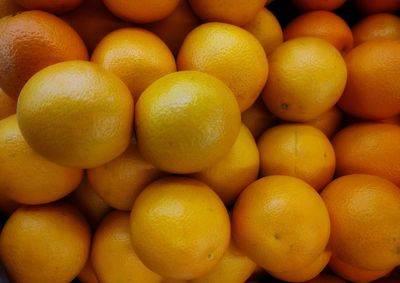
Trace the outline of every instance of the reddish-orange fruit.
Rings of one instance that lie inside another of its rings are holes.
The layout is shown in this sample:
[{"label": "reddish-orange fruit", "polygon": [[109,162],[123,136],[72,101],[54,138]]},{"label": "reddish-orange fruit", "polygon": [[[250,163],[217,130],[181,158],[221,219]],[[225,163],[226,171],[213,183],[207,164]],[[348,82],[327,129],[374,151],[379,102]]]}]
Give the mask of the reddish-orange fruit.
[{"label": "reddish-orange fruit", "polygon": [[295,6],[304,11],[319,10],[323,10],[332,11],[336,9],[342,5],[347,0],[296,0],[292,0],[292,2]]},{"label": "reddish-orange fruit", "polygon": [[314,278],[308,281],[305,282],[307,283],[346,283],[344,280],[338,277],[331,274],[325,273],[321,273],[321,274]]},{"label": "reddish-orange fruit", "polygon": [[400,1],[396,0],[377,0],[373,1],[369,0],[355,0],[354,3],[359,11],[360,11],[365,14],[384,13],[390,13],[398,11],[400,8]]},{"label": "reddish-orange fruit", "polygon": [[315,36],[326,40],[336,47],[342,54],[345,54],[351,50],[353,46],[353,38],[352,31],[344,20],[334,13],[327,11],[313,11],[311,12],[305,13],[297,17],[288,24],[284,29],[283,34],[286,41],[297,37],[306,36]]},{"label": "reddish-orange fruit", "polygon": [[92,266],[90,258],[89,258],[85,266],[81,271],[77,277],[81,283],[99,283],[97,276]]},{"label": "reddish-orange fruit", "polygon": [[250,131],[255,139],[258,139],[264,131],[271,127],[275,125],[277,118],[269,112],[262,100],[259,97],[251,107],[242,113],[242,121],[247,127]]},{"label": "reddish-orange fruit", "polygon": [[306,122],[304,123],[315,127],[320,130],[329,138],[330,138],[340,129],[343,119],[343,114],[338,107],[334,106],[329,110],[312,120]]},{"label": "reddish-orange fruit", "polygon": [[23,11],[23,8],[17,4],[16,3],[14,0],[3,0],[1,1],[0,2],[0,18],[7,16]]},{"label": "reddish-orange fruit", "polygon": [[47,11],[47,12],[59,14],[67,12],[74,9],[79,6],[82,2],[82,0],[56,0],[58,1],[50,0],[14,0],[16,3],[28,10],[40,10]]}]

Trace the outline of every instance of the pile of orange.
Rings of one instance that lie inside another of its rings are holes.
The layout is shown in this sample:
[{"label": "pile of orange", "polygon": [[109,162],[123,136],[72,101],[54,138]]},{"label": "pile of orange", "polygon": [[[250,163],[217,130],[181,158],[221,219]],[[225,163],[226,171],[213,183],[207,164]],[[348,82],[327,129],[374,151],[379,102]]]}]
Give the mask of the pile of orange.
[{"label": "pile of orange", "polygon": [[8,279],[0,277],[0,282],[31,283],[236,283],[289,282],[332,283],[400,282],[400,0],[218,0],[130,0],[1,0],[0,5],[0,265]]}]

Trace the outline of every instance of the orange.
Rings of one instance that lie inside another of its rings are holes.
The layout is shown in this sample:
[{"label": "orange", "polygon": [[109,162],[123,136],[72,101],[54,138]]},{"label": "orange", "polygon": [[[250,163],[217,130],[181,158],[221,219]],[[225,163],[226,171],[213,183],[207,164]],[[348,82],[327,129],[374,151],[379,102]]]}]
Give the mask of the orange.
[{"label": "orange", "polygon": [[122,154],[130,142],[133,120],[133,100],[128,88],[119,78],[96,64],[82,61],[69,61],[50,66],[35,74],[24,87],[19,97],[17,109],[18,124],[24,137],[33,149],[50,160],[68,166],[80,168],[87,168],[96,167],[109,161]]},{"label": "orange", "polygon": [[376,40],[368,41],[358,46],[346,55],[345,59],[348,72],[347,84],[342,96],[338,104],[343,110],[351,115],[361,118],[370,119],[383,119],[400,114],[400,80],[397,79],[400,72],[400,40]]},{"label": "orange", "polygon": [[96,46],[104,36],[113,31],[120,28],[126,27],[130,24],[121,20],[110,13],[101,0],[85,0],[79,7],[68,13],[62,15],[62,19],[64,20],[75,29],[85,43],[89,51],[93,51]]},{"label": "orange", "polygon": [[151,163],[162,170],[174,173],[193,173],[204,169],[210,166],[227,154],[235,141],[240,130],[240,111],[234,96],[229,88],[219,80],[212,76],[201,72],[191,71],[185,71],[170,74],[163,77],[152,84],[143,92],[136,106],[136,114],[135,119],[138,148],[143,157]]},{"label": "orange", "polygon": [[346,283],[344,280],[331,274],[325,273],[321,273],[321,274],[314,278],[308,281],[305,282],[309,283]]},{"label": "orange", "polygon": [[332,11],[336,9],[342,5],[347,0],[328,0],[330,1],[322,0],[292,0],[292,3],[298,8],[304,11],[319,10],[323,10]]},{"label": "orange", "polygon": [[6,214],[7,215],[11,215],[19,206],[20,208],[20,204],[19,204],[13,200],[12,200],[4,195],[5,194],[0,194],[0,213]]},{"label": "orange", "polygon": [[56,1],[48,0],[14,0],[17,4],[28,10],[42,10],[51,13],[61,14],[69,11],[74,9],[79,6],[82,2],[82,0],[60,0]]},{"label": "orange", "polygon": [[332,180],[335,170],[335,154],[332,146],[327,137],[319,130],[309,125],[293,124],[284,124],[269,129],[262,135],[258,141],[258,146],[260,154],[260,166],[262,176],[273,175],[286,175],[299,178],[311,185],[315,190],[320,191]]},{"label": "orange", "polygon": [[265,8],[260,10],[250,22],[242,27],[253,34],[259,41],[263,47],[266,54],[270,54],[275,48],[283,42],[283,36],[282,29],[279,22],[272,12]]},{"label": "orange", "polygon": [[359,173],[377,175],[387,179],[400,186],[400,146],[398,142],[400,139],[400,127],[392,124],[374,123],[356,123],[339,131],[332,141],[337,160],[337,164],[336,171],[338,176]]},{"label": "orange", "polygon": [[330,228],[328,212],[320,196],[313,188],[303,181],[294,177],[277,175],[262,178],[248,186],[239,197],[234,207],[232,219],[232,229],[233,237],[238,247],[256,263],[261,266],[269,272],[278,273],[304,268],[315,261],[325,249],[329,240]]},{"label": "orange", "polygon": [[397,186],[383,178],[371,175],[361,174],[354,174],[341,177],[332,182],[326,187],[322,193],[322,197],[325,202],[329,212],[331,221],[331,233],[330,246],[334,255],[346,263],[360,269],[373,270],[388,270],[392,269],[400,264],[400,255],[399,251],[400,241],[400,226],[396,224],[400,222],[400,190]]},{"label": "orange", "polygon": [[314,119],[334,106],[341,96],[346,83],[347,74],[345,63],[340,53],[334,46],[322,39],[310,37],[299,37],[285,42],[276,48],[269,57],[270,74],[262,95],[264,101],[271,112],[275,115],[284,120],[298,122],[302,122]]},{"label": "orange", "polygon": [[3,0],[1,1],[0,2],[0,18],[2,18],[6,16],[12,15],[19,12],[23,11],[23,8],[18,5],[14,0]]},{"label": "orange", "polygon": [[145,161],[140,154],[135,144],[131,144],[126,151],[115,159],[99,167],[94,168],[87,170],[89,180],[94,190],[111,206],[117,209],[130,211],[135,200],[139,193],[149,184],[161,176],[163,173],[152,165]]},{"label": "orange", "polygon": [[54,201],[62,198],[74,190],[79,184],[82,178],[83,170],[64,167],[51,162],[39,155],[26,143],[18,127],[16,116],[14,115],[0,121],[0,193],[13,200],[25,204],[42,204]]},{"label": "orange", "polygon": [[354,42],[355,46],[371,40],[378,39],[400,39],[400,19],[397,15],[389,14],[382,13],[380,14],[376,14],[365,17],[352,27],[352,30],[354,38]]},{"label": "orange", "polygon": [[0,87],[0,120],[10,116],[16,113],[16,106],[17,104],[15,100],[5,94]]},{"label": "orange", "polygon": [[177,64],[179,70],[195,70],[205,72],[215,76],[220,79],[230,87],[237,99],[242,112],[250,107],[257,98],[265,84],[268,74],[268,62],[263,48],[256,38],[249,32],[239,27],[233,25],[222,23],[206,23],[196,28],[190,32],[184,41],[178,55]]},{"label": "orange", "polygon": [[190,281],[190,283],[231,283],[241,283],[245,282],[251,275],[256,268],[256,264],[245,255],[237,249],[232,240],[228,249],[222,258],[219,262],[211,271],[204,275]]},{"label": "orange", "polygon": [[349,53],[353,46],[353,37],[352,32],[348,25],[340,16],[328,11],[312,11],[303,14],[297,17],[286,26],[283,33],[284,35],[285,41],[295,38],[305,36],[314,36],[325,40],[333,45],[343,54]]},{"label": "orange", "polygon": [[90,243],[90,230],[88,225],[81,214],[72,206],[65,204],[51,204],[39,206],[26,206],[20,208],[10,216],[3,229],[0,238],[0,245],[2,261],[12,282],[30,283],[35,282],[52,283],[56,282],[63,283],[71,282],[78,274],[85,264],[88,258]]},{"label": "orange", "polygon": [[175,9],[179,3],[179,0],[171,0],[167,1],[159,0],[150,0],[146,1],[138,0],[133,0],[129,1],[123,0],[103,0],[103,2],[112,13],[118,17],[125,20],[134,22],[139,23],[147,23],[152,22],[163,19],[171,14]]},{"label": "orange", "polygon": [[378,271],[372,270],[360,269],[342,261],[336,257],[332,257],[329,266],[334,272],[344,278],[353,282],[357,282],[364,283],[373,281],[384,276],[388,274],[392,270],[376,270]]},{"label": "orange", "polygon": [[199,17],[205,21],[210,22],[223,22],[241,26],[251,21],[255,16],[266,4],[268,0],[221,0],[217,1],[213,0],[189,0],[189,2],[194,11]]},{"label": "orange", "polygon": [[259,152],[255,141],[251,133],[246,126],[242,124],[239,134],[229,153],[220,160],[209,167],[193,175],[196,178],[210,186],[219,196],[227,206],[233,203],[241,192],[251,183],[257,179],[259,170]]},{"label": "orange", "polygon": [[330,109],[314,119],[309,121],[305,122],[305,124],[313,126],[318,129],[322,131],[328,138],[331,138],[341,127],[343,119],[343,115],[339,108],[335,106]]},{"label": "orange", "polygon": [[91,227],[95,228],[105,215],[110,209],[108,205],[93,189],[88,180],[86,176],[85,176],[80,184],[77,189],[73,191],[73,193],[69,196],[72,202],[84,215],[88,221]]},{"label": "orange", "polygon": [[162,278],[164,279],[160,282],[163,283],[187,283],[190,281],[184,280],[174,279],[166,278]]},{"label": "orange", "polygon": [[130,235],[129,212],[113,211],[102,221],[94,236],[91,256],[92,264],[100,282],[105,283],[126,282],[161,283],[161,277],[146,267],[137,256],[132,246]]},{"label": "orange", "polygon": [[191,8],[187,0],[180,0],[178,5],[172,14],[165,18],[159,21],[154,22],[147,25],[146,28],[160,37],[167,45],[170,49],[174,55],[177,55],[182,43],[189,32],[199,25],[200,21],[194,13]]},{"label": "orange", "polygon": [[158,180],[147,187],[137,198],[132,209],[130,220],[132,244],[138,256],[146,266],[164,277],[189,280],[199,277],[210,271],[218,264],[228,247],[230,239],[230,222],[228,213],[221,200],[208,186],[201,182],[193,179],[181,177],[171,177]]},{"label": "orange", "polygon": [[88,60],[88,54],[85,45],[77,33],[66,23],[54,15],[40,11],[27,11],[8,17],[1,21],[0,26],[0,88],[9,95],[16,98],[25,83],[38,71],[47,66],[60,62],[70,60]]},{"label": "orange", "polygon": [[312,263],[300,269],[294,270],[278,273],[270,273],[275,277],[282,280],[289,282],[304,282],[312,279],[318,276],[321,272],[327,265],[330,259],[331,255],[331,251],[324,251],[321,255],[316,258]]},{"label": "orange", "polygon": [[128,87],[135,101],[138,99],[141,94],[151,83],[165,75],[176,71],[176,67],[175,60],[170,50],[162,40],[152,33],[144,29],[138,28],[125,28],[112,32],[102,39],[93,52],[91,60],[118,76]]},{"label": "orange", "polygon": [[275,125],[276,121],[276,117],[271,114],[266,107],[262,100],[263,99],[258,98],[252,106],[242,113],[242,116],[241,116],[243,124],[249,129],[255,139],[258,139],[264,131],[271,127]]},{"label": "orange", "polygon": [[363,0],[355,0],[354,3],[358,9],[360,11],[365,14],[387,13],[397,12],[400,8],[400,2],[397,0],[381,0],[377,1]]},{"label": "orange", "polygon": [[90,259],[86,262],[86,263],[84,267],[81,271],[77,277],[81,283],[99,283],[97,276],[95,273],[92,265]]}]

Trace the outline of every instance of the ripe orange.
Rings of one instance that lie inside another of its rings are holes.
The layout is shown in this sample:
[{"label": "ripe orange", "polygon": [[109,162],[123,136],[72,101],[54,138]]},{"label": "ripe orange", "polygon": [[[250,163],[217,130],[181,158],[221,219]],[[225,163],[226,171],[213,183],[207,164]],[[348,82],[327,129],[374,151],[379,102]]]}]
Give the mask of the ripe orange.
[{"label": "ripe orange", "polygon": [[79,61],[70,61],[56,64],[48,67],[35,74],[24,87],[19,97],[17,109],[18,122],[24,137],[34,150],[52,161],[69,166],[81,168],[89,168],[101,165],[113,159],[122,153],[130,143],[133,120],[133,100],[128,88],[119,78],[94,63]]},{"label": "ripe orange", "polygon": [[151,83],[165,75],[176,71],[176,67],[175,60],[171,52],[164,42],[154,34],[142,28],[125,28],[112,32],[102,39],[93,52],[91,60],[118,76],[128,87],[135,101],[138,99],[141,94]]},{"label": "ripe orange", "polygon": [[0,238],[0,245],[2,261],[12,282],[30,283],[34,282],[51,283],[57,282],[64,283],[71,282],[79,273],[84,266],[88,258],[90,243],[90,230],[88,225],[81,214],[72,206],[65,204],[51,204],[39,206],[25,206],[20,208],[10,216],[3,229]]},{"label": "ripe orange", "polygon": [[74,190],[79,184],[82,178],[83,170],[64,167],[51,162],[39,155],[26,143],[18,127],[16,116],[14,115],[0,121],[0,193],[13,200],[25,204],[41,204],[51,202],[62,198]]},{"label": "ripe orange", "polygon": [[277,175],[262,178],[253,183],[245,189],[239,197],[233,210],[232,225],[233,238],[240,249],[259,265],[270,272],[277,273],[304,268],[316,260],[326,248],[329,239],[330,229],[328,212],[320,196],[313,188],[303,181],[294,177]]},{"label": "ripe orange", "polygon": [[346,81],[347,74],[345,63],[341,55],[336,48],[324,40],[318,38],[308,37],[300,37],[285,42],[276,48],[269,57],[270,70],[270,74],[262,95],[264,101],[271,112],[280,118],[289,121],[302,122],[314,119],[334,106],[342,94]]},{"label": "ripe orange", "polygon": [[146,267],[137,256],[133,248],[130,236],[129,212],[113,211],[107,215],[98,228],[94,236],[91,255],[92,264],[100,282],[104,283],[127,282],[160,283],[161,277]]},{"label": "ripe orange", "polygon": [[256,264],[245,255],[237,249],[232,240],[228,249],[222,258],[219,262],[211,271],[204,275],[194,279],[189,282],[192,283],[221,283],[225,282],[234,283],[241,283],[245,282],[251,275],[256,268]]},{"label": "ripe orange", "polygon": [[105,215],[110,209],[109,205],[94,191],[88,180],[85,175],[81,183],[78,187],[70,196],[72,202],[84,215],[88,221],[92,228],[95,228]]},{"label": "ripe orange", "polygon": [[259,41],[263,47],[266,54],[270,54],[275,48],[283,42],[283,36],[282,29],[279,22],[272,12],[265,8],[260,10],[250,22],[242,27],[253,34]]},{"label": "ripe orange", "polygon": [[223,22],[241,26],[251,21],[255,16],[266,4],[268,0],[221,0],[217,1],[213,0],[189,0],[189,2],[194,11],[199,17],[205,21],[210,22]]},{"label": "ripe orange", "polygon": [[27,11],[9,17],[2,20],[0,24],[0,88],[9,95],[16,98],[25,83],[38,71],[47,66],[60,62],[70,60],[88,60],[88,54],[85,45],[77,33],[67,24],[54,15],[40,11]]},{"label": "ripe orange", "polygon": [[18,5],[14,0],[3,0],[1,1],[0,2],[0,18],[2,18],[6,16],[12,15],[17,13],[23,11],[23,8]]},{"label": "ripe orange", "polygon": [[258,97],[265,84],[268,74],[268,62],[264,50],[261,45],[255,37],[247,31],[239,27],[229,24],[213,22],[201,25],[190,32],[184,41],[178,55],[177,64],[179,70],[193,70],[205,72],[215,76],[220,79],[230,87],[237,99],[242,112],[250,107]]},{"label": "ripe orange", "polygon": [[264,131],[271,127],[275,125],[276,121],[276,117],[271,114],[266,107],[261,98],[259,98],[250,108],[243,112],[241,117],[243,122],[250,131],[255,139],[258,139]]},{"label": "ripe orange", "polygon": [[336,172],[338,176],[359,173],[377,175],[387,179],[400,186],[400,146],[398,142],[400,139],[400,126],[391,124],[375,123],[356,123],[343,129],[333,138],[332,142],[335,152],[337,161]]},{"label": "ripe orange", "polygon": [[354,3],[358,9],[360,11],[365,14],[387,13],[397,12],[400,8],[400,2],[397,0],[381,0],[377,1],[363,0],[355,0]]},{"label": "ripe orange", "polygon": [[139,195],[134,204],[130,218],[132,245],[139,257],[146,266],[164,277],[189,280],[203,275],[208,272],[218,264],[228,247],[230,239],[230,223],[228,214],[221,200],[208,186],[201,182],[193,179],[181,177],[172,177],[159,180],[151,184]]},{"label": "ripe orange", "polygon": [[56,1],[48,0],[14,0],[17,4],[23,7],[28,10],[42,10],[51,13],[61,14],[69,11],[74,9],[79,6],[82,2],[82,0],[60,0]]},{"label": "ripe orange", "polygon": [[135,119],[138,148],[143,157],[151,163],[162,170],[174,173],[194,173],[209,167],[228,153],[236,139],[240,128],[240,111],[234,96],[229,88],[219,80],[212,76],[201,72],[191,71],[186,71],[169,74],[163,77],[152,84],[142,94],[136,106],[136,115]]},{"label": "ripe orange", "polygon": [[63,20],[64,20],[75,29],[85,43],[89,51],[92,52],[102,38],[111,32],[117,29],[129,26],[130,23],[123,21],[111,14],[109,10],[103,4],[102,0],[85,0],[78,8],[61,16]]},{"label": "ripe orange", "polygon": [[354,174],[341,177],[333,181],[326,187],[322,193],[322,197],[325,202],[329,212],[331,221],[331,233],[330,246],[334,255],[346,263],[360,269],[373,270],[388,270],[392,269],[400,264],[400,255],[399,251],[400,243],[400,226],[396,224],[400,222],[400,189],[392,183],[383,178],[371,175],[359,174]]},{"label": "ripe orange", "polygon": [[111,206],[117,209],[131,211],[134,201],[141,191],[149,184],[160,177],[163,173],[152,165],[144,160],[138,151],[136,144],[131,144],[124,153],[113,160],[101,166],[90,169],[87,172],[89,180],[95,191]]},{"label": "ripe orange", "polygon": [[338,104],[344,111],[356,117],[368,119],[383,119],[400,114],[400,80],[397,79],[400,72],[400,40],[390,40],[380,39],[366,42],[358,46],[346,55],[345,60],[347,65],[348,75],[347,84],[342,96]]},{"label": "ripe orange", "polygon": [[328,0],[330,1],[322,0],[292,0],[292,2],[295,6],[304,11],[319,10],[323,10],[332,11],[336,9],[342,5],[347,0]]},{"label": "ripe orange", "polygon": [[103,0],[104,3],[111,12],[118,17],[125,20],[134,22],[139,23],[147,23],[152,22],[163,19],[168,16],[172,13],[179,3],[179,0],[171,0],[167,1],[161,0],[149,0],[145,1],[139,0],[133,0],[129,1],[123,0]]},{"label": "ripe orange", "polygon": [[316,118],[312,120],[305,122],[305,124],[313,126],[318,129],[322,131],[328,138],[331,138],[341,127],[341,126],[343,119],[343,115],[339,108],[335,106],[333,107]]},{"label": "ripe orange", "polygon": [[16,108],[17,104],[15,100],[5,94],[0,87],[0,120],[10,116],[16,113]]},{"label": "ripe orange", "polygon": [[178,5],[172,14],[165,18],[159,21],[148,24],[146,28],[160,37],[167,45],[175,56],[177,55],[180,48],[184,40],[188,33],[200,24],[200,21],[194,13],[191,8],[187,0],[180,0]]},{"label": "ripe orange", "polygon": [[352,27],[352,30],[354,38],[354,45],[356,46],[370,40],[379,39],[400,39],[400,19],[397,15],[381,13],[368,16],[359,21],[357,24]]},{"label": "ripe orange", "polygon": [[320,191],[332,180],[335,170],[335,154],[332,146],[327,137],[319,130],[309,125],[293,124],[285,124],[268,129],[258,140],[258,146],[260,154],[260,166],[262,176],[273,175],[286,175],[299,178],[311,185],[315,190]]},{"label": "ripe orange", "polygon": [[99,283],[99,282],[92,265],[91,262],[90,258],[89,258],[84,267],[78,275],[77,278],[82,283]]},{"label": "ripe orange", "polygon": [[348,25],[340,16],[328,11],[312,11],[303,14],[297,17],[286,26],[283,32],[285,41],[295,38],[305,36],[314,36],[326,40],[336,47],[343,55],[347,53],[353,48],[353,37],[352,32]]},{"label": "ripe orange", "polygon": [[307,283],[346,283],[344,280],[331,274],[325,273],[321,273],[321,274],[314,278],[308,281],[305,282]]},{"label": "ripe orange", "polygon": [[194,177],[210,186],[219,196],[226,205],[229,205],[233,203],[241,192],[251,183],[257,179],[259,170],[259,154],[256,143],[251,133],[246,126],[242,124],[239,134],[234,144],[228,154],[223,157],[220,160],[209,167],[193,175]]}]

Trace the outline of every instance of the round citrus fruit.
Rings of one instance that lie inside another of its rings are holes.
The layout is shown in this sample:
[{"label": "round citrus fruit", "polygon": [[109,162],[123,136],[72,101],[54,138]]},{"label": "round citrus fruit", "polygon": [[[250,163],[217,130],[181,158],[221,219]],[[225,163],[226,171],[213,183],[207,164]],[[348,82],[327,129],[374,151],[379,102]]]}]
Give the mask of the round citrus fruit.
[{"label": "round citrus fruit", "polygon": [[330,109],[317,117],[315,119],[305,122],[305,124],[313,126],[318,129],[322,131],[328,138],[331,138],[341,127],[343,120],[343,114],[337,106],[335,106]]},{"label": "round citrus fruit", "polygon": [[23,11],[23,8],[17,4],[14,0],[2,0],[4,1],[0,1],[0,18],[2,18],[6,16],[12,15],[19,12]]},{"label": "round citrus fruit", "polygon": [[10,116],[16,113],[16,108],[17,104],[15,100],[5,94],[0,87],[0,120]]},{"label": "round citrus fruit", "polygon": [[82,2],[82,0],[60,0],[56,1],[48,0],[14,0],[17,4],[23,7],[28,10],[41,10],[46,11],[51,13],[55,13],[59,14],[67,12],[74,9],[79,6]]},{"label": "round citrus fruit", "polygon": [[264,131],[271,127],[275,125],[277,119],[268,110],[260,97],[251,107],[242,113],[241,117],[243,122],[250,131],[255,139],[258,139]]},{"label": "round citrus fruit", "polygon": [[332,274],[326,273],[321,273],[321,274],[314,278],[308,281],[305,282],[307,283],[346,283],[344,280]]},{"label": "round citrus fruit", "polygon": [[78,275],[77,278],[82,283],[99,283],[99,281],[91,263],[90,257],[84,267]]}]

